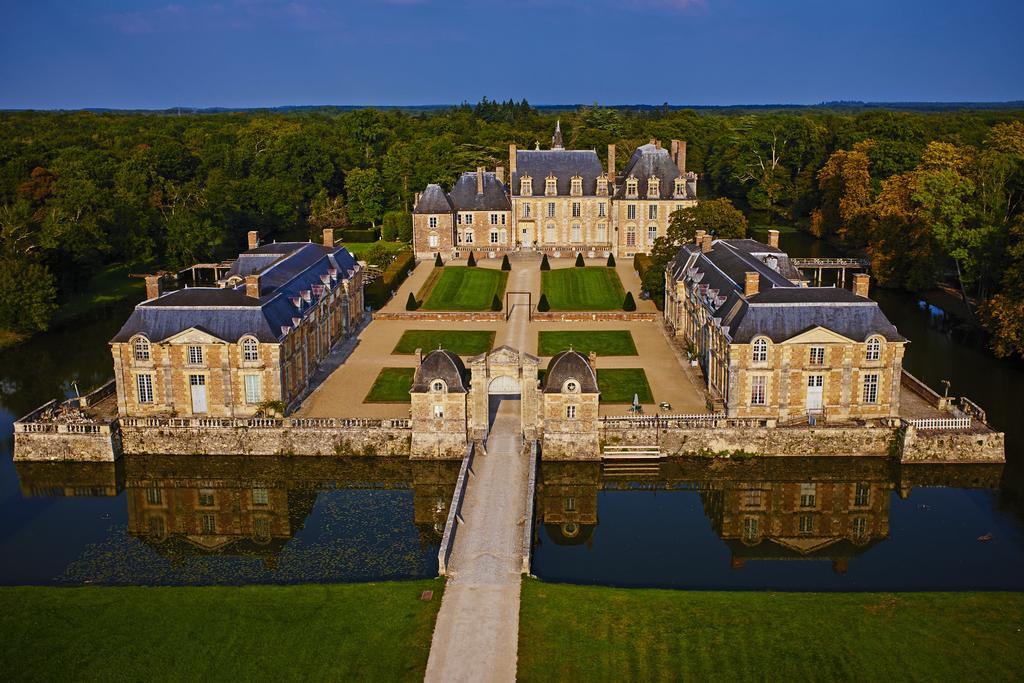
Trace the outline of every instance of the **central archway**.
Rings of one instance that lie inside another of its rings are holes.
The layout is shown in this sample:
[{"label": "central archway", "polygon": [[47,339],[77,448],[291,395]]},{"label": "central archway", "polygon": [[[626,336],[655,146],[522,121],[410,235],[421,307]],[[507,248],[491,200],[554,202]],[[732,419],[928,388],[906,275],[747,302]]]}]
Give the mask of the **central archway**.
[{"label": "central archway", "polygon": [[521,393],[521,387],[517,378],[506,375],[502,375],[491,380],[488,385],[488,395],[517,395]]}]

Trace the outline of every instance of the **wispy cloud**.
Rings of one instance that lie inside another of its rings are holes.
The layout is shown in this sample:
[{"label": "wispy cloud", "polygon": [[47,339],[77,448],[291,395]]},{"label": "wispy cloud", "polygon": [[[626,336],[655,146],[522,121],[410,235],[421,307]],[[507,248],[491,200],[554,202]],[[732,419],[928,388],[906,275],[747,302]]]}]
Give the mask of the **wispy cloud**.
[{"label": "wispy cloud", "polygon": [[107,14],[101,19],[125,35],[135,35],[162,32],[207,30],[244,30],[271,25],[304,30],[336,29],[342,25],[342,11],[334,4],[320,0],[228,0],[195,6],[173,3],[142,9]]}]

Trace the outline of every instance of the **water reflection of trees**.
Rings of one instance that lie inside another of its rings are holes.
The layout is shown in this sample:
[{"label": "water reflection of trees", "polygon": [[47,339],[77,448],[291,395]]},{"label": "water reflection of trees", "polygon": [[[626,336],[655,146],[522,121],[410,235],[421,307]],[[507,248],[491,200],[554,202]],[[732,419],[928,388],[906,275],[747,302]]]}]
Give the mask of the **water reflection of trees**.
[{"label": "water reflection of trees", "polygon": [[749,560],[813,559],[831,561],[836,571],[845,572],[848,562],[889,536],[890,492],[909,498],[916,487],[940,487],[998,489],[1003,466],[987,464],[901,465],[882,458],[801,457],[730,460],[699,458],[681,458],[649,463],[544,462],[538,479],[537,524],[544,525],[547,537],[557,545],[591,544],[599,518],[598,492],[610,490],[697,490],[711,528],[729,548],[734,568],[741,568]]}]

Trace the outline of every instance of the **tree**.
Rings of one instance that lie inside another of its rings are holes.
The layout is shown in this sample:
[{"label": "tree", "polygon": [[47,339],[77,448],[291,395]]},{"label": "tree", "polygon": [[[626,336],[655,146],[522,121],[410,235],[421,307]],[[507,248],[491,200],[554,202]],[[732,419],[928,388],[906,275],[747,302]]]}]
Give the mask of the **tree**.
[{"label": "tree", "polygon": [[469,267],[476,267],[477,263],[473,252],[471,251],[468,258],[467,265]]},{"label": "tree", "polygon": [[540,266],[540,271],[547,271],[551,270],[547,255],[548,254],[543,254],[542,260]]},{"label": "tree", "polygon": [[408,295],[407,301],[405,307],[407,311],[416,311],[419,305],[413,292],[410,291]]},{"label": "tree", "polygon": [[56,289],[54,277],[45,266],[27,257],[17,258],[6,256],[0,259],[0,329],[26,333],[45,331],[55,310]]},{"label": "tree", "polygon": [[507,254],[505,254],[502,259],[501,270],[506,271],[511,271],[511,264],[509,258]]},{"label": "tree", "polygon": [[492,298],[490,310],[493,311],[502,311],[502,304],[496,293]]},{"label": "tree", "polygon": [[443,262],[440,253],[436,253],[435,256],[434,267],[437,268],[443,267]]},{"label": "tree", "polygon": [[585,261],[582,252],[578,252],[575,262],[575,267],[580,268],[586,267]]},{"label": "tree", "polygon": [[348,223],[348,217],[344,201],[341,196],[329,196],[326,189],[322,188],[312,200],[307,221],[317,233],[327,228],[340,229]]},{"label": "tree", "polygon": [[412,224],[411,214],[404,211],[387,211],[383,217],[381,238],[387,241],[403,241],[402,236],[407,233],[411,236]]},{"label": "tree", "polygon": [[368,264],[378,266],[382,269],[385,269],[396,260],[397,256],[396,252],[379,243],[370,247],[363,255],[363,260]]},{"label": "tree", "polygon": [[865,140],[854,145],[851,151],[841,150],[834,152],[818,173],[819,188],[822,194],[821,207],[812,212],[812,231],[818,238],[834,234],[851,246],[863,246],[867,241],[866,229],[871,199],[870,152],[874,145],[873,140]]},{"label": "tree", "polygon": [[636,310],[636,305],[635,301],[631,292],[627,292],[622,306],[623,311],[631,312]]},{"label": "tree", "polygon": [[607,267],[612,268],[616,267],[616,262],[614,256],[610,251],[609,253],[606,265]]},{"label": "tree", "polygon": [[381,216],[384,202],[384,192],[379,172],[374,168],[355,168],[350,171],[346,177],[346,190],[348,198],[349,215],[355,223],[370,223],[374,228]]},{"label": "tree", "polygon": [[546,294],[542,293],[538,302],[537,309],[540,312],[546,312],[550,310],[550,306],[546,296]]},{"label": "tree", "polygon": [[210,219],[188,211],[178,211],[168,219],[166,225],[167,260],[169,265],[175,268],[183,268],[197,262],[210,260],[223,242],[224,231],[215,227]]},{"label": "tree", "polygon": [[671,243],[678,246],[693,242],[696,230],[699,229],[720,239],[746,237],[748,224],[742,212],[735,208],[730,200],[726,198],[703,200],[696,204],[671,213],[667,236]]}]

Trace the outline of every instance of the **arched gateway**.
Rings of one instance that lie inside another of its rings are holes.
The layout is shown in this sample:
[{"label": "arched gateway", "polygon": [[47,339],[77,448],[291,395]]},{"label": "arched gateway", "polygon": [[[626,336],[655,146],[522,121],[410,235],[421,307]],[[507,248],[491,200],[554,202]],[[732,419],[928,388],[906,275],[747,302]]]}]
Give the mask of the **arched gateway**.
[{"label": "arched gateway", "polygon": [[468,397],[469,409],[469,430],[472,438],[481,438],[486,435],[489,425],[489,401],[491,396],[520,396],[521,418],[523,431],[527,438],[536,438],[539,400],[538,374],[539,358],[507,346],[501,346],[487,353],[471,358],[467,363],[472,379]]}]

